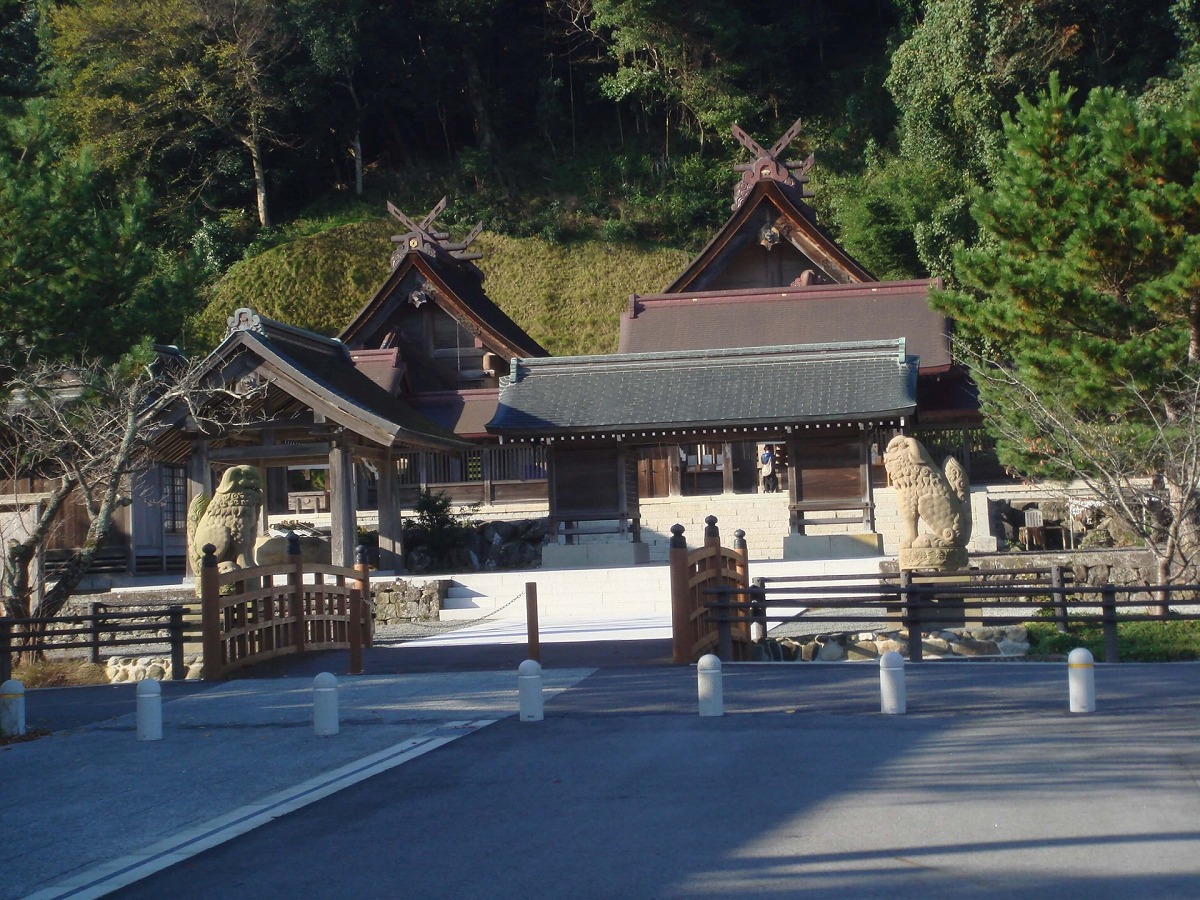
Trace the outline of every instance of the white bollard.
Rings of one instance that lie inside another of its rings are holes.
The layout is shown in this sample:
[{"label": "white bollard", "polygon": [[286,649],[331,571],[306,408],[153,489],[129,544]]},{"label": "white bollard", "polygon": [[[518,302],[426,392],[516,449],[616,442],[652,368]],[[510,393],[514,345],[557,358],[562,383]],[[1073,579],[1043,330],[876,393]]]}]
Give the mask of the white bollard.
[{"label": "white bollard", "polygon": [[881,655],[879,660],[881,703],[881,713],[889,715],[906,714],[906,691],[903,655],[896,651],[888,651]]},{"label": "white bollard", "polygon": [[700,717],[723,717],[723,698],[722,665],[720,660],[715,654],[706,654],[697,662],[697,680],[699,711]]},{"label": "white bollard", "polygon": [[1096,710],[1095,699],[1094,663],[1092,654],[1085,648],[1075,648],[1068,656],[1068,666],[1070,713],[1092,713]]},{"label": "white bollard", "polygon": [[156,679],[143,679],[136,684],[136,723],[137,741],[157,741],[163,738],[162,720],[161,685]]},{"label": "white bollard", "polygon": [[26,734],[25,710],[25,687],[21,681],[13,679],[0,683],[0,736],[11,737],[22,736]]},{"label": "white bollard", "polygon": [[332,673],[324,672],[315,676],[313,684],[313,715],[314,733],[318,736],[331,736],[339,733],[338,683],[336,678]]},{"label": "white bollard", "polygon": [[541,664],[534,660],[524,660],[518,669],[519,721],[540,721],[544,720],[543,680]]}]

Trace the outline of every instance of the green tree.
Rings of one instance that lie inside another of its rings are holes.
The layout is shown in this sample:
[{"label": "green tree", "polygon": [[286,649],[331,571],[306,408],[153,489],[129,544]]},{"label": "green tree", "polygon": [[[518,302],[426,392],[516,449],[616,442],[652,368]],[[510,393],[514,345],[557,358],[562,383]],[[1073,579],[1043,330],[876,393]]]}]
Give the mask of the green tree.
[{"label": "green tree", "polygon": [[[975,240],[974,224],[969,213],[969,198],[976,189],[989,185],[1006,147],[1001,117],[1016,110],[1016,96],[1043,89],[1051,71],[1059,71],[1064,84],[1086,87],[1104,85],[1125,86],[1139,93],[1150,79],[1168,72],[1180,46],[1167,0],[1152,0],[1131,17],[1126,4],[1111,0],[1029,0],[1016,4],[1001,0],[933,0],[892,57],[886,84],[898,111],[895,147],[877,156],[865,184],[869,195],[871,185],[896,166],[925,171],[926,178],[899,180],[892,198],[879,197],[875,203],[889,208],[890,217],[902,222],[914,207],[923,211],[912,224],[912,240],[925,273],[951,277],[953,247]],[[905,197],[910,187],[922,192],[923,196]],[[871,199],[846,204],[856,210]],[[932,185],[938,190],[932,199],[925,191]]]},{"label": "green tree", "polygon": [[[1179,546],[1165,545],[1159,564],[1196,559],[1195,535],[1189,532],[1198,486],[1196,480],[1167,464],[1168,456],[1153,448],[1152,438],[1170,441],[1175,427],[1199,418],[1191,405],[1200,368],[1200,86],[1178,106],[1142,106],[1124,93],[1095,88],[1082,104],[1054,78],[1035,102],[1020,98],[1018,115],[1004,122],[1008,146],[998,163],[992,189],[979,197],[973,212],[982,236],[979,246],[956,254],[956,270],[964,291],[939,294],[934,301],[956,319],[959,336],[980,354],[976,367],[985,413],[1000,439],[1001,459],[1023,471],[1038,474],[1087,474],[1101,481],[1108,476],[1082,453],[1056,444],[1046,432],[1046,420],[1017,399],[1023,392],[1043,406],[1094,423],[1099,416],[1110,427],[1093,432],[1102,439],[1141,449],[1142,470],[1136,473],[1171,511],[1163,518],[1182,530]],[[988,367],[993,363],[1009,374],[997,380]],[[1129,508],[1146,510],[1147,503],[1131,503]]]},{"label": "green tree", "polygon": [[187,260],[160,247],[151,219],[155,204],[143,185],[124,191],[101,173],[87,153],[72,152],[35,103],[28,117],[10,123],[7,132],[0,130],[0,362],[11,363],[28,355],[64,359],[83,353],[113,361],[146,335],[173,340],[194,294],[193,272]]},{"label": "green tree", "polygon": [[249,163],[260,224],[270,225],[266,155],[268,147],[283,140],[272,128],[275,115],[288,104],[277,83],[277,67],[292,47],[288,34],[281,26],[271,0],[87,0],[55,7],[51,16],[51,52],[60,107],[75,124],[83,141],[95,146],[100,161],[119,170],[130,169],[144,175],[167,172],[166,182],[189,201],[227,178],[232,160],[239,157]]}]

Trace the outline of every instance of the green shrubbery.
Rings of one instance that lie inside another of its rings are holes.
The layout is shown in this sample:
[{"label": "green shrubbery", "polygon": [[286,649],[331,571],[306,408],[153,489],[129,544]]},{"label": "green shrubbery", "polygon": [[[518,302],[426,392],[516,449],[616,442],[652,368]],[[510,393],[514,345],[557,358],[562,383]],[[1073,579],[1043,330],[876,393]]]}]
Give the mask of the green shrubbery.
[{"label": "green shrubbery", "polygon": [[[1118,624],[1118,644],[1122,661],[1151,662],[1166,662],[1194,660],[1200,658],[1200,621],[1169,621],[1127,622]],[[1062,634],[1049,622],[1029,623],[1030,658],[1064,656],[1077,647],[1086,647],[1097,660],[1104,658],[1104,636],[1100,626],[1073,627],[1070,634]]]}]

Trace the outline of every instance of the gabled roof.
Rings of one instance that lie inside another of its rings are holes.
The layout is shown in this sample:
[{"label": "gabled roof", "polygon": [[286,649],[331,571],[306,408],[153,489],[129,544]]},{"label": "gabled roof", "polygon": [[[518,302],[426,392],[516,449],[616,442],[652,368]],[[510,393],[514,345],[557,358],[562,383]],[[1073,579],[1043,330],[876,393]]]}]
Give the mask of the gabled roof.
[{"label": "gabled roof", "polygon": [[478,227],[462,242],[450,243],[446,234],[431,231],[432,222],[445,204],[444,198],[422,223],[415,223],[389,204],[389,210],[410,230],[391,239],[397,246],[392,258],[392,272],[337,337],[351,348],[378,347],[385,334],[391,313],[411,298],[399,295],[398,288],[414,270],[430,284],[434,295],[430,299],[454,318],[487,348],[507,358],[518,356],[544,356],[548,353],[487,296],[482,286],[483,274],[472,262],[480,254],[464,252],[478,234]]},{"label": "gabled roof", "polygon": [[780,344],[812,344],[904,338],[907,351],[919,357],[922,370],[938,369],[950,365],[949,319],[929,307],[928,292],[941,286],[940,279],[899,282],[882,282],[641,296],[634,295],[620,323],[619,353],[666,352],[710,348],[751,347]]},{"label": "gabled roof", "polygon": [[826,278],[835,283],[872,282],[877,279],[836,243],[828,232],[817,224],[815,213],[808,205],[793,199],[788,190],[777,181],[765,180],[756,183],[745,200],[710,241],[671,284],[665,288],[664,294],[707,290],[738,253],[750,244],[759,242],[763,225],[770,222],[781,242],[785,241],[810,260]]},{"label": "gabled roof", "polygon": [[762,254],[783,254],[791,247],[811,264],[816,281],[843,283],[876,281],[875,277],[848,254],[816,220],[815,212],[803,200],[812,196],[805,187],[815,157],[811,155],[803,161],[787,160],[782,153],[801,132],[801,123],[798,119],[771,148],[765,149],[737,125],[731,126],[734,137],[755,156],[755,162],[734,167],[743,174],[736,188],[732,216],[681,274],[665,289],[664,293],[710,290],[737,257],[754,244],[762,244]]},{"label": "gabled roof", "polygon": [[252,309],[238,309],[230,319],[230,330],[223,342],[207,358],[203,365],[228,384],[250,375],[269,378],[271,385],[332,422],[372,443],[385,447],[404,446],[449,450],[461,449],[471,446],[446,429],[430,421],[374,383],[357,369],[342,342],[256,315]]},{"label": "gabled roof", "polygon": [[869,421],[908,415],[916,409],[916,359],[905,353],[905,341],[899,340],[717,350],[515,360],[512,375],[501,380],[500,402],[488,431],[510,437],[615,434],[706,426],[724,428],[748,426]]}]

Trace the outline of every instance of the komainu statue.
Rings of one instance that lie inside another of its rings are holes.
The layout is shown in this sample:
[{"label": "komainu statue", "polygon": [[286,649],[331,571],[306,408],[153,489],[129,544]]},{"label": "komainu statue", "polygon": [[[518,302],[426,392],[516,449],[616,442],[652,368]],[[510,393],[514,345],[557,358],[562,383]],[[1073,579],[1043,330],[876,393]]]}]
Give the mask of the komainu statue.
[{"label": "komainu statue", "polygon": [[261,474],[252,466],[241,465],[232,467],[225,471],[213,497],[202,494],[194,498],[188,513],[189,545],[195,570],[198,577],[205,544],[214,545],[219,568],[224,571],[253,566],[258,517],[264,495]]},{"label": "komainu statue", "polygon": [[[917,440],[907,436],[897,436],[891,440],[884,454],[884,464],[891,483],[896,491],[902,528],[899,565],[901,569],[957,570],[967,564],[967,547],[971,534],[970,490],[963,467],[954,457],[948,457],[939,471],[928,452]],[[929,531],[921,534],[917,526],[922,519]]]}]

